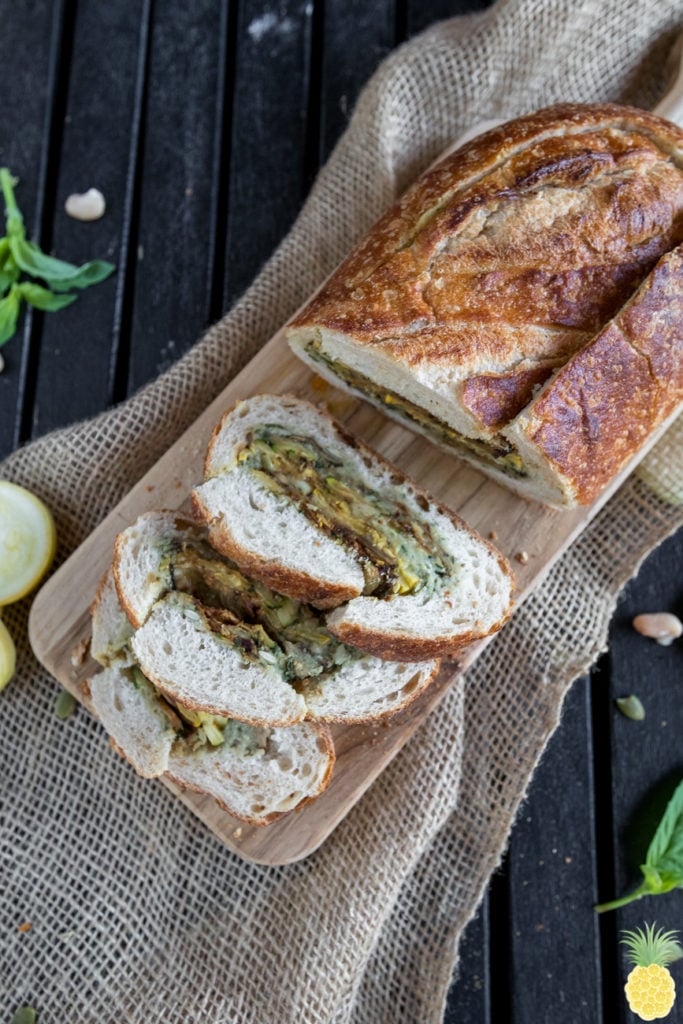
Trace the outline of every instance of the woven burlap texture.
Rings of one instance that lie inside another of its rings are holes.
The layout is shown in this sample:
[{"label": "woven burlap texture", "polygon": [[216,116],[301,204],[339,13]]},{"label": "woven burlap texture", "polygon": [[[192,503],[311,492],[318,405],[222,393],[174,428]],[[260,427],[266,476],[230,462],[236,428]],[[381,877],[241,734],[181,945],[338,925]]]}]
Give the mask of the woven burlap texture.
[{"label": "woven burlap texture", "polygon": [[[22,642],[18,675],[2,698],[2,831],[0,839],[0,1017],[26,1002],[40,1010],[40,1024],[149,1022],[209,1024],[440,1022],[458,940],[499,858],[534,765],[558,720],[563,693],[604,647],[608,621],[619,589],[651,548],[680,523],[683,511],[673,500],[683,475],[680,421],[648,459],[647,473],[632,477],[529,601],[317,853],[292,867],[268,868],[243,863],[227,851],[163,786],[143,781],[109,751],[102,729],[82,708],[64,724],[52,715],[57,686],[37,666]],[[35,489],[55,511],[63,556],[73,549],[311,291],[408,182],[469,124],[485,118],[512,116],[557,100],[623,100],[651,107],[663,88],[665,63],[683,6],[672,0],[506,0],[484,15],[441,23],[391,56],[366,87],[349,126],[292,231],[241,301],[181,362],[128,403],[93,420],[51,435],[16,453],[0,469],[0,474]],[[25,606],[7,614],[14,635],[25,637]],[[22,919],[34,922],[30,934],[16,931]]]}]

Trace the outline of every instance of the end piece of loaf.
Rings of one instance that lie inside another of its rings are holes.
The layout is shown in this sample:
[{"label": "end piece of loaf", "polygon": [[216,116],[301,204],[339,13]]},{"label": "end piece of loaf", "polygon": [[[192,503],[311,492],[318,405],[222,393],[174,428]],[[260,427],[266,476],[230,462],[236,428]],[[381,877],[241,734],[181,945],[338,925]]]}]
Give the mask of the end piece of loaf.
[{"label": "end piece of loaf", "polygon": [[[683,242],[683,130],[646,111],[614,105],[564,104],[521,117],[475,138],[423,174],[367,235],[291,324],[287,334],[293,351],[321,376],[375,404],[378,408],[527,497],[561,508],[589,504],[680,406],[682,400],[680,295],[683,284],[676,248]],[[660,372],[648,380],[648,359],[653,367],[671,362],[674,372],[671,387]]]}]

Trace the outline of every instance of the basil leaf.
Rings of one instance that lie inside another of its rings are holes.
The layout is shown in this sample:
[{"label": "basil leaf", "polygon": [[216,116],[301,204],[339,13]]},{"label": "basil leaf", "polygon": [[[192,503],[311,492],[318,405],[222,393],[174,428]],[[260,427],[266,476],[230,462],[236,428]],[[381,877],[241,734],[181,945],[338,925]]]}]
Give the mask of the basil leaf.
[{"label": "basil leaf", "polygon": [[52,290],[62,292],[74,289],[82,289],[101,282],[114,271],[114,265],[105,261],[93,261],[78,267],[65,261],[47,255],[34,243],[28,241],[21,237],[10,235],[9,240],[11,253],[19,268],[32,276],[45,280]]},{"label": "basil leaf", "polygon": [[14,187],[17,183],[18,179],[13,178],[8,168],[4,167],[0,169],[0,187],[2,191],[5,203],[6,211],[6,219],[8,234],[23,238],[25,235],[24,223],[22,215],[17,205],[14,193]]},{"label": "basil leaf", "polygon": [[633,893],[595,907],[597,912],[615,909],[647,895],[659,895],[677,888],[683,888],[683,781],[681,781],[674,792],[658,825],[647,851],[645,864],[640,866],[645,880]]},{"label": "basil leaf", "polygon": [[4,345],[15,334],[17,322],[21,306],[21,294],[17,285],[13,284],[8,293],[0,302],[0,346]]},{"label": "basil leaf", "polygon": [[57,295],[39,285],[29,282],[22,282],[18,287],[23,298],[29,303],[36,308],[43,311],[58,311],[70,305],[77,300],[78,296],[70,294],[66,295]]},{"label": "basil leaf", "polygon": [[9,241],[6,237],[0,239],[0,296],[18,279],[20,271],[13,259],[10,250]]},{"label": "basil leaf", "polygon": [[678,877],[680,886],[683,886],[683,780],[677,787],[670,800],[663,816],[656,830],[646,855],[646,864],[654,868],[661,874]]}]

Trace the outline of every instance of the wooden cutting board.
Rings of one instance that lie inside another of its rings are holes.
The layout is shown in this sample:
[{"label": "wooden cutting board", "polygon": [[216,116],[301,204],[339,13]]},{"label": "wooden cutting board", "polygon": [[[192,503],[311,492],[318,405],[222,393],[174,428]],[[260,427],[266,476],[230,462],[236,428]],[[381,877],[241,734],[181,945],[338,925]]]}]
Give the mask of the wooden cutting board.
[{"label": "wooden cutting board", "polygon": [[[556,511],[523,499],[385,417],[368,405],[353,399],[315,377],[291,353],[280,330],[42,588],[33,604],[29,624],[30,641],[39,660],[76,698],[87,706],[82,683],[99,668],[89,657],[81,657],[90,636],[89,608],[99,581],[111,561],[114,537],[146,510],[186,508],[191,487],[201,481],[204,453],[214,426],[224,412],[238,400],[262,392],[294,394],[325,405],[338,418],[501,549],[517,574],[517,605],[535,588],[558,558],[564,552],[669,425],[665,424],[592,507],[576,511]],[[446,665],[426,693],[387,723],[364,726],[333,726],[337,758],[333,780],[322,797],[265,828],[245,825],[225,812],[211,798],[185,792],[162,780],[232,850],[247,859],[266,864],[285,864],[307,856],[323,842],[408,739],[489,640],[471,646],[456,664]],[[660,107],[666,117],[678,119],[681,88],[679,77]],[[109,752],[104,731],[102,737],[103,757],[116,755]]]}]

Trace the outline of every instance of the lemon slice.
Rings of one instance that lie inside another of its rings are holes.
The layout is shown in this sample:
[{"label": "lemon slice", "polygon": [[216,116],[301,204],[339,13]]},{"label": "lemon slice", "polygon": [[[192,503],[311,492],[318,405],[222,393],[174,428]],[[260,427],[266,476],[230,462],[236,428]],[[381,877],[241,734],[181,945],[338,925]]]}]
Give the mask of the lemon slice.
[{"label": "lemon slice", "polygon": [[8,683],[14,674],[16,657],[15,648],[12,638],[4,624],[0,620],[0,691]]},{"label": "lemon slice", "polygon": [[49,567],[54,557],[56,546],[56,532],[52,517],[46,506],[28,490],[6,481],[0,481],[0,606],[19,600],[35,587]]}]

